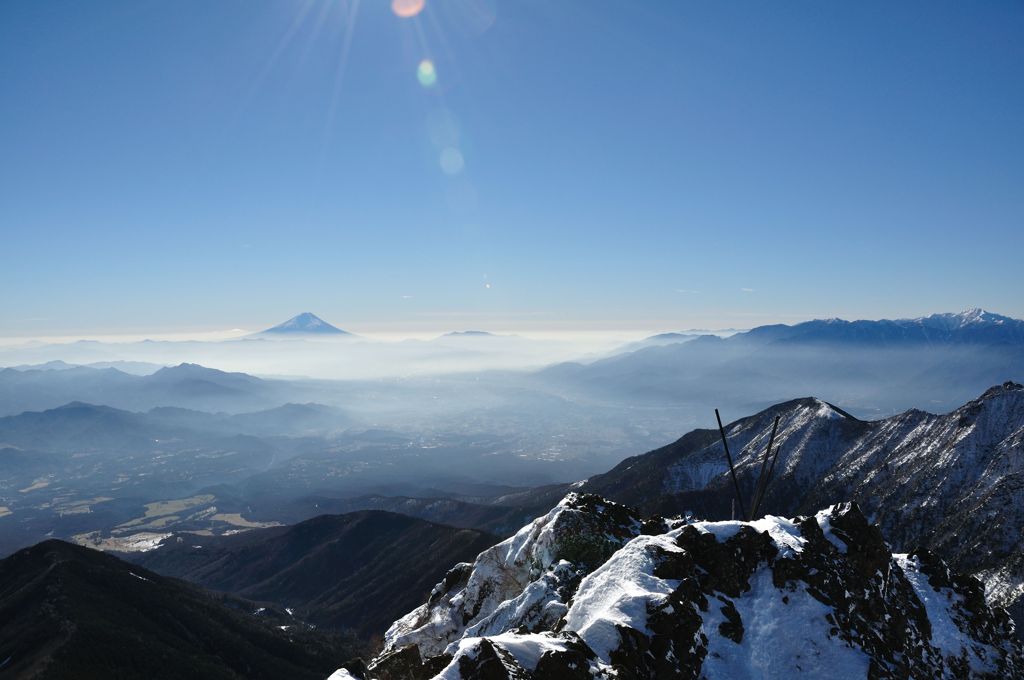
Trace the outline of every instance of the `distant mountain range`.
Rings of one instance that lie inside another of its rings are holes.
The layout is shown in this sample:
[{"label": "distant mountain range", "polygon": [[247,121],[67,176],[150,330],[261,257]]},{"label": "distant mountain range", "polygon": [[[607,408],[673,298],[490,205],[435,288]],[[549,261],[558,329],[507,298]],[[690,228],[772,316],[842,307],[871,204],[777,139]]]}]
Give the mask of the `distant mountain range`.
[{"label": "distant mountain range", "polygon": [[692,330],[657,334],[638,341],[638,345],[663,345],[683,342],[702,336],[727,338],[739,344],[764,344],[778,342],[802,344],[831,343],[849,344],[864,343],[875,347],[896,345],[943,344],[1024,344],[1024,321],[1001,315],[978,308],[957,313],[939,313],[917,318],[889,320],[869,320],[817,319],[792,325],[780,324],[760,326],[746,331],[731,329],[719,332]]},{"label": "distant mountain range", "polygon": [[310,312],[304,312],[280,324],[262,331],[261,334],[268,335],[353,335],[348,332],[335,327],[314,314]]},{"label": "distant mountain range", "polygon": [[760,409],[796,394],[813,393],[862,415],[884,415],[912,405],[938,411],[954,408],[991,385],[1009,379],[1024,380],[1024,322],[977,309],[957,314],[937,314],[917,319],[870,321],[817,320],[799,324],[763,326],[727,337],[702,336],[685,341],[644,347],[587,364],[563,363],[539,371],[535,377],[545,385],[591,398],[631,404],[676,403],[687,416],[695,408],[707,409],[712,405],[747,411]]},{"label": "distant mountain range", "polygon": [[479,330],[465,330],[461,331],[453,331],[445,333],[437,339],[451,338],[456,339],[464,338],[466,339],[479,338],[486,338],[501,337],[493,333]]},{"label": "distant mountain range", "polygon": [[262,606],[239,598],[211,595],[194,586],[127,563],[104,553],[53,540],[24,549],[0,561],[0,676],[52,680],[76,678],[146,678],[166,680],[185,678],[237,679],[244,678],[321,680],[342,662],[362,652],[354,641],[319,633],[282,611]]},{"label": "distant mountain range", "polygon": [[151,448],[155,440],[206,439],[212,435],[236,435],[289,436],[334,433],[351,425],[351,420],[342,410],[317,404],[288,404],[258,412],[235,414],[215,414],[172,407],[160,407],[141,413],[79,402],[73,402],[60,407],[39,412],[30,411],[14,416],[0,417],[0,444],[47,451],[121,450],[135,448],[141,451]]},{"label": "distant mountain range", "polygon": [[230,373],[193,364],[184,363],[176,366],[161,368],[148,375],[134,375],[112,368],[72,367],[59,370],[35,369],[18,370],[10,368],[0,370],[0,415],[47,409],[75,401],[139,410],[146,410],[160,406],[175,406],[207,411],[237,412],[277,406],[288,400],[282,391],[287,387],[283,382],[263,380],[243,373]]},{"label": "distant mountain range", "polygon": [[371,510],[341,515],[324,515],[291,526],[255,530],[232,536],[203,536],[177,533],[153,551],[127,556],[153,571],[254,600],[272,602],[295,611],[296,615],[321,627],[353,630],[365,637],[381,635],[392,621],[423,599],[453,564],[469,560],[498,540],[486,533],[470,529],[457,529],[398,514]]},{"label": "distant mountain range", "polygon": [[71,364],[58,359],[40,364],[28,364],[9,367],[18,371],[38,370],[66,370],[74,368],[86,367],[95,369],[114,368],[121,372],[137,375],[149,375],[164,367],[162,365],[145,362],[119,361],[94,362],[86,364]]},{"label": "distant mountain range", "polygon": [[867,321],[847,321],[840,319],[815,320],[793,325],[775,325],[763,326],[729,337],[730,341],[747,344],[762,344],[777,343],[810,345],[817,344],[866,345],[872,347],[890,347],[943,345],[1024,346],[1024,321],[975,308],[959,313],[942,313],[911,319]]}]

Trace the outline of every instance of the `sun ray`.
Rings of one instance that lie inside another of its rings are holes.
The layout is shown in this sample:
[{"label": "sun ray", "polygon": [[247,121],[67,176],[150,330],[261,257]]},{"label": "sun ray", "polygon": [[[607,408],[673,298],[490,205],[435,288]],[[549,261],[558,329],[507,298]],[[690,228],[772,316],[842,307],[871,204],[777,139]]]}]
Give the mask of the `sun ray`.
[{"label": "sun ray", "polygon": [[323,2],[321,10],[314,22],[313,29],[305,48],[299,60],[300,65],[304,64],[309,56],[323,28],[326,24],[329,15],[334,6],[333,2]]},{"label": "sun ray", "polygon": [[306,20],[318,0],[306,0],[299,10],[286,32],[263,66],[260,72],[253,81],[244,100],[250,101],[266,79],[271,71],[297,34]]},{"label": "sun ray", "polygon": [[[445,57],[449,63],[453,64],[458,63],[455,54],[447,38],[439,20],[437,13],[433,12],[426,12],[426,18],[438,40],[438,42]],[[422,43],[426,43],[425,35],[421,35]]]},{"label": "sun ray", "polygon": [[351,0],[349,8],[339,60],[335,72],[327,118],[325,125],[323,150],[326,150],[330,143],[333,133],[333,128],[341,93],[342,85],[347,64],[358,12],[360,0]]}]

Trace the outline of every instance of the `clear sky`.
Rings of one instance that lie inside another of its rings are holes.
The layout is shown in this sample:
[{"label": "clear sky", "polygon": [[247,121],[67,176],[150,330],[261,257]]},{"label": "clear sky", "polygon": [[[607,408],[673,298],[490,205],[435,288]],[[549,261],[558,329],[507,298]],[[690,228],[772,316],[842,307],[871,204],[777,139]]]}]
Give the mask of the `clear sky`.
[{"label": "clear sky", "polygon": [[[825,316],[869,318],[910,316],[977,306],[1024,317],[1024,2],[663,2],[628,0],[427,0],[416,16],[400,18],[387,0],[6,0],[0,4],[0,336],[260,328],[307,309],[352,330],[742,327]],[[418,0],[400,0],[402,14],[416,13]]]}]

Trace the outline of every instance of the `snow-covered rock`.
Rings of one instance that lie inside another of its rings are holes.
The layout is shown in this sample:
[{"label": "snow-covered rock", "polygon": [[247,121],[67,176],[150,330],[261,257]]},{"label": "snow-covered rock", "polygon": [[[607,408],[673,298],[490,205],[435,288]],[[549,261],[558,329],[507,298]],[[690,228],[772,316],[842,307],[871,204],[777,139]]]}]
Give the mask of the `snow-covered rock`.
[{"label": "snow-covered rock", "polygon": [[482,553],[473,565],[459,565],[432,593],[427,603],[391,626],[383,653],[369,664],[364,680],[395,680],[399,678],[579,680],[602,678],[787,678],[793,676],[843,678],[912,678],[1022,677],[1024,657],[1006,612],[988,607],[979,581],[952,574],[942,561],[927,551],[892,556],[877,526],[870,524],[855,503],[837,504],[811,516],[788,519],[769,516],[753,522],[640,521],[634,512],[594,496],[570,494],[561,504],[506,541]]},{"label": "snow-covered rock", "polygon": [[385,635],[384,654],[414,644],[423,656],[437,656],[462,637],[490,635],[514,628],[543,630],[551,627],[565,615],[567,601],[587,569],[595,567],[642,531],[643,523],[633,511],[595,496],[570,494],[547,514],[535,520],[508,539],[481,553],[472,565],[458,564],[433,591],[428,602],[394,623]]}]

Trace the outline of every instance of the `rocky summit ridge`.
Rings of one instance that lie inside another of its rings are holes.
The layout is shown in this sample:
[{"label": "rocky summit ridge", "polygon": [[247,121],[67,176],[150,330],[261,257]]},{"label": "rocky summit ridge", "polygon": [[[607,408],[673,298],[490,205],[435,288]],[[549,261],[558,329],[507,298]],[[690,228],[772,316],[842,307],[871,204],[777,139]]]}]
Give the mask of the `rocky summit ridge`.
[{"label": "rocky summit ridge", "polygon": [[942,560],[925,550],[893,555],[880,534],[854,503],[835,504],[813,515],[788,519],[770,516],[754,521],[699,522],[679,519],[641,518],[637,512],[592,494],[571,494],[546,514],[468,563],[456,565],[422,605],[394,623],[386,634],[383,651],[367,665],[339,670],[332,678],[526,680],[614,678],[745,678],[750,677],[915,678],[1022,677],[1024,656],[1006,611],[987,606],[980,581],[952,573]]}]

